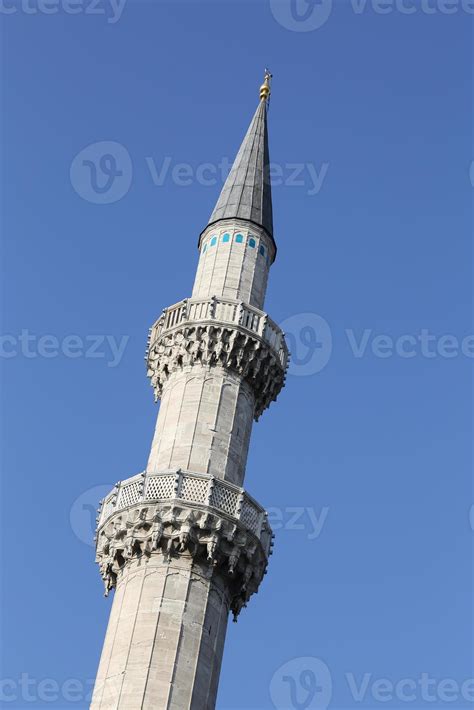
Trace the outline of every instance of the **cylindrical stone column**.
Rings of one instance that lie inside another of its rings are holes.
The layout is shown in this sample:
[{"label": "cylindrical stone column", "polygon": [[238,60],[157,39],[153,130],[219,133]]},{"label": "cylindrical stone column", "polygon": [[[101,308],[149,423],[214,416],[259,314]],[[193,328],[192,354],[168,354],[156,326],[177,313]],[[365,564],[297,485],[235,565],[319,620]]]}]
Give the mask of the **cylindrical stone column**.
[{"label": "cylindrical stone column", "polygon": [[255,408],[255,400],[252,388],[237,375],[221,367],[207,367],[196,365],[173,373],[164,386],[156,427],[147,468],[148,473],[155,473],[169,469],[180,469],[209,474],[241,486],[243,482]]},{"label": "cylindrical stone column", "polygon": [[198,563],[186,554],[167,562],[160,553],[154,553],[146,563],[139,559],[129,561],[118,581],[100,662],[91,708],[95,710],[127,710],[141,708],[145,710],[214,710],[230,604],[229,596],[224,580],[214,572],[212,565]]},{"label": "cylindrical stone column", "polygon": [[206,298],[213,296],[241,300],[259,309],[263,309],[270,267],[275,257],[275,245],[262,228],[237,220],[223,220],[217,224],[208,226],[200,238],[200,254],[192,296]]}]

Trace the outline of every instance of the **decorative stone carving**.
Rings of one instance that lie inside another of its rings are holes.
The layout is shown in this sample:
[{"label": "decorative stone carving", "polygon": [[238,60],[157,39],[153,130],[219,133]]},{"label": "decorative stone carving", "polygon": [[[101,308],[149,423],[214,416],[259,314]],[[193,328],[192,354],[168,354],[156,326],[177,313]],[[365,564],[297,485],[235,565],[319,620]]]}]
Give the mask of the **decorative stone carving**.
[{"label": "decorative stone carving", "polygon": [[232,613],[235,621],[242,608],[247,604],[251,595],[256,592],[267,568],[267,556],[261,542],[244,526],[216,513],[196,509],[190,505],[172,502],[150,505],[137,505],[125,511],[121,511],[110,517],[98,531],[96,559],[104,582],[105,596],[117,585],[122,570],[129,559],[138,558],[146,563],[152,554],[163,554],[166,560],[182,555],[190,555],[202,565],[207,565],[210,574],[219,574],[225,577],[230,592]]},{"label": "decorative stone carving", "polygon": [[[133,506],[145,507],[159,502],[178,503],[185,502],[208,512],[231,518],[236,524],[240,524],[259,538],[268,555],[272,533],[264,509],[241,488],[231,483],[207,474],[185,471],[178,469],[151,473],[142,473],[117,483],[112,492],[102,500],[98,518],[98,528],[101,529],[111,516],[121,512],[125,512]],[[162,532],[158,520],[153,531],[154,538],[158,544]]]},{"label": "decorative stone carving", "polygon": [[181,368],[199,363],[205,366],[219,365],[235,372],[251,385],[255,394],[255,420],[259,418],[262,413],[277,397],[285,383],[285,371],[275,350],[262,339],[250,334],[239,327],[216,323],[190,324],[184,323],[170,331],[165,331],[150,345],[147,356],[147,372],[157,400],[161,397],[165,383],[171,374]]}]

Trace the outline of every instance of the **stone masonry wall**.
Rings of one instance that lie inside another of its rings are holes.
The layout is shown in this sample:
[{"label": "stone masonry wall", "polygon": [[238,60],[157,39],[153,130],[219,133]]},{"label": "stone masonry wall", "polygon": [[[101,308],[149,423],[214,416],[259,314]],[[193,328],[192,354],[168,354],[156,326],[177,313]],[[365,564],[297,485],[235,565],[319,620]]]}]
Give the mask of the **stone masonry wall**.
[{"label": "stone masonry wall", "polygon": [[253,420],[255,403],[252,390],[249,385],[236,375],[220,367],[206,368],[198,365],[173,373],[167,382],[164,389],[148,464],[147,471],[153,473],[169,469],[180,468],[201,473],[209,473],[240,486],[243,482]]},{"label": "stone masonry wall", "polygon": [[224,581],[206,565],[200,565],[184,554],[168,563],[160,553],[154,553],[145,565],[140,559],[128,562],[117,584],[91,706],[91,710],[129,710],[136,707],[146,710],[214,710],[229,609],[229,600]]},{"label": "stone masonry wall", "polygon": [[200,255],[192,297],[220,296],[244,301],[258,308],[263,308],[268,278],[269,269],[274,257],[274,247],[264,230],[257,227],[250,228],[235,221],[220,222],[215,228],[209,227],[203,234],[200,241]]}]

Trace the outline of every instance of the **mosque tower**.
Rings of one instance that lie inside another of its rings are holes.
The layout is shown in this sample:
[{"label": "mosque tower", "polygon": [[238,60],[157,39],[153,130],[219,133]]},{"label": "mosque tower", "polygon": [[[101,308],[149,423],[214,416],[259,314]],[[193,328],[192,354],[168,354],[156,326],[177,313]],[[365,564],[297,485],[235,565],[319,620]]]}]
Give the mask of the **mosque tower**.
[{"label": "mosque tower", "polygon": [[252,424],[278,395],[284,384],[289,355],[282,332],[263,310],[269,270],[277,255],[273,229],[267,123],[271,75],[266,71],[259,104],[207,226],[199,236],[199,258],[192,296],[165,309],[150,330],[146,358],[147,370],[156,399],[162,400],[146,471],[118,483],[100,505],[96,538],[97,559],[107,594],[115,587],[114,596],[91,705],[94,710],[214,710],[229,613],[236,617],[258,588],[266,571],[272,537],[265,510],[243,488]]}]

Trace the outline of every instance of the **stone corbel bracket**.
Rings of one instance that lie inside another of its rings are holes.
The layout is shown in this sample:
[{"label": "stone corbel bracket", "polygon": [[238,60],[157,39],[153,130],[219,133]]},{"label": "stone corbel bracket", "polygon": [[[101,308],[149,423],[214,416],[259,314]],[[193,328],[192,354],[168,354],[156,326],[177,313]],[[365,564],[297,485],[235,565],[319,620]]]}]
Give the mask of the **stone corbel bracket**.
[{"label": "stone corbel bracket", "polygon": [[253,389],[255,396],[255,419],[258,419],[263,412],[277,397],[284,385],[286,373],[286,363],[283,365],[276,351],[260,337],[238,326],[218,322],[204,323],[182,323],[173,329],[163,332],[150,344],[147,354],[147,374],[151,381],[156,400],[160,399],[166,382],[172,373],[184,367],[199,363],[205,366],[219,365],[229,369],[245,379]]},{"label": "stone corbel bracket", "polygon": [[177,556],[188,555],[207,567],[209,574],[220,574],[225,576],[231,595],[231,609],[235,620],[253,593],[256,593],[267,568],[268,558],[260,540],[243,525],[223,515],[176,501],[172,503],[140,504],[120,511],[109,517],[97,531],[96,559],[104,582],[106,596],[117,584],[127,561],[133,558],[140,558],[146,563],[152,554],[161,554],[168,561]]}]

